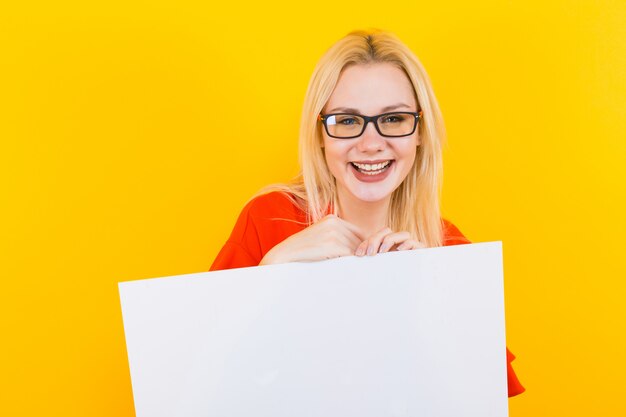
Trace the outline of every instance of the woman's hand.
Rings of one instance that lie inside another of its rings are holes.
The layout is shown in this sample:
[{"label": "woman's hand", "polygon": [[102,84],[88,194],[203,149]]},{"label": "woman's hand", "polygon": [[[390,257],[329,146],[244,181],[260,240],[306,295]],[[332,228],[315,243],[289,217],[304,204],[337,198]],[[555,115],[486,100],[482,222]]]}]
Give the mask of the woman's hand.
[{"label": "woman's hand", "polygon": [[336,216],[331,214],[316,223],[289,237],[266,253],[259,265],[304,261],[314,261],[334,258],[344,256],[354,255],[356,249],[365,238],[356,226]]},{"label": "woman's hand", "polygon": [[405,231],[399,232],[393,232],[390,228],[386,227],[373,235],[359,244],[356,250],[355,255],[359,256],[370,255],[392,251],[410,250],[427,247],[424,244],[416,240],[412,239],[409,233]]}]

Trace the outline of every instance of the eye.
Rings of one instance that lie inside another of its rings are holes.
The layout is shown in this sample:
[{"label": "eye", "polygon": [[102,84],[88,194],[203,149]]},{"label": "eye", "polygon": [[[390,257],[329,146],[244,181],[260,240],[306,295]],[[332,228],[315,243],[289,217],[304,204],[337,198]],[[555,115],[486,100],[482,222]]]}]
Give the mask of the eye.
[{"label": "eye", "polygon": [[350,116],[344,115],[342,116],[337,116],[336,119],[336,123],[339,124],[348,126],[352,125],[359,124],[359,119],[353,116]]},{"label": "eye", "polygon": [[385,123],[399,123],[405,120],[405,116],[401,114],[391,114],[393,115],[388,115],[382,118],[382,122]]}]

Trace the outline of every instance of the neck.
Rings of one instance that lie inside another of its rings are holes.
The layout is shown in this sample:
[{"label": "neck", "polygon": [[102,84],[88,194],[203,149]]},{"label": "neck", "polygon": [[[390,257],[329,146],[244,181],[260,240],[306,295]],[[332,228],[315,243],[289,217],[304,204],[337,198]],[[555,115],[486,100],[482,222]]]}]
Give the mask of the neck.
[{"label": "neck", "polygon": [[370,202],[359,200],[349,193],[339,189],[338,192],[338,213],[339,217],[355,225],[362,231],[364,239],[366,239],[387,226],[387,215],[391,198],[390,196],[381,201]]}]

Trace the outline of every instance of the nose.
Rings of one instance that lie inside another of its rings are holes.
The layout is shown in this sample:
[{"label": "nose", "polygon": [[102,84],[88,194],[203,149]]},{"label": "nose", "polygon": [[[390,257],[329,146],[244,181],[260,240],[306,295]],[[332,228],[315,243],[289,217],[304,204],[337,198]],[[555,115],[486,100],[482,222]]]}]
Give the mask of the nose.
[{"label": "nose", "polygon": [[377,152],[385,149],[386,143],[386,139],[378,133],[374,124],[370,122],[366,127],[364,132],[358,139],[358,143],[357,147],[359,151],[366,153]]}]

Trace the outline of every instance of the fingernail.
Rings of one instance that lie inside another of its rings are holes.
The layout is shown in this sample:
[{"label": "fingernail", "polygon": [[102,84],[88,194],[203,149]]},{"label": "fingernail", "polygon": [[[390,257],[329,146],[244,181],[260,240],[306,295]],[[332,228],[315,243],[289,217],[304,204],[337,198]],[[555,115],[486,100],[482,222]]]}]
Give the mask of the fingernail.
[{"label": "fingernail", "polygon": [[383,253],[388,251],[388,246],[387,244],[383,244],[380,248],[379,253]]},{"label": "fingernail", "polygon": [[360,246],[356,251],[356,255],[358,256],[362,256],[363,254],[363,250]]},{"label": "fingernail", "polygon": [[367,252],[368,255],[370,256],[374,254],[375,252],[375,248],[373,246],[369,246]]}]

